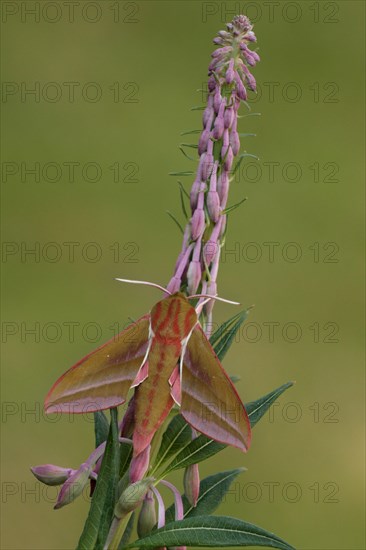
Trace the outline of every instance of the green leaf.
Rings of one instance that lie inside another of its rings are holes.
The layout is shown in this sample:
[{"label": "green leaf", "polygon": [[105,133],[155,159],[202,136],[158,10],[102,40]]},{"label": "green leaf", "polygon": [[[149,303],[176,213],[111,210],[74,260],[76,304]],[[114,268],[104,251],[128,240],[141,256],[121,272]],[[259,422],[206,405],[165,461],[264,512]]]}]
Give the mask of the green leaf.
[{"label": "green leaf", "polygon": [[186,209],[185,202],[185,197],[189,198],[189,196],[185,189],[180,181],[178,181],[179,189],[180,193],[181,207],[186,220],[188,220],[189,217]]},{"label": "green leaf", "polygon": [[123,477],[127,470],[129,466],[131,458],[132,458],[132,445],[127,443],[122,443],[120,446],[120,457],[119,476],[120,480]]},{"label": "green leaf", "polygon": [[[219,443],[202,435],[200,435],[181,450],[174,459],[163,472],[164,476],[171,471],[186,467],[191,464],[198,463],[216,454],[227,447],[225,444]],[[293,382],[289,382],[258,399],[245,405],[252,428],[262,417],[266,413],[273,402],[287,389],[293,385]]]},{"label": "green leaf", "polygon": [[183,147],[181,146],[179,146],[179,148],[183,155],[188,159],[192,161],[193,161],[197,160],[191,157],[185,152]]},{"label": "green leaf", "polygon": [[239,206],[247,200],[247,196],[240,201],[224,209],[221,213],[221,214],[225,215],[239,207]]},{"label": "green leaf", "polygon": [[198,149],[198,145],[196,144],[181,143],[180,146],[183,147]]},{"label": "green leaf", "polygon": [[182,521],[172,522],[164,527],[153,532],[146,537],[139,539],[127,546],[127,548],[141,548],[185,546],[206,547],[230,547],[261,546],[275,548],[282,550],[293,550],[293,548],[284,541],[275,535],[257,526],[232,517],[222,516],[200,516],[184,519]]},{"label": "green leaf", "polygon": [[107,418],[103,411],[95,411],[94,414],[94,419],[95,441],[95,448],[99,447],[103,442],[107,440],[109,429],[109,423]]},{"label": "green leaf", "polygon": [[254,113],[249,113],[245,115],[239,115],[239,118],[243,118],[251,116],[261,116],[261,113],[257,112],[252,112]]},{"label": "green leaf", "polygon": [[198,129],[196,130],[192,130],[183,132],[179,135],[185,136],[184,135],[196,134],[200,134],[202,131],[202,129]]},{"label": "green leaf", "polygon": [[268,410],[273,403],[285,390],[293,386],[295,382],[289,382],[284,384],[271,392],[256,400],[248,403],[245,405],[250,421],[252,427],[257,423]]},{"label": "green leaf", "polygon": [[216,454],[227,446],[226,445],[215,441],[203,435],[200,435],[182,449],[164,471],[163,474],[165,476],[170,472],[178,469],[185,468],[190,465],[198,463]]},{"label": "green leaf", "polygon": [[183,171],[179,172],[170,172],[169,175],[172,176],[190,176],[194,175],[194,172],[192,171]]},{"label": "green leaf", "polygon": [[235,175],[241,164],[242,160],[246,157],[251,157],[256,159],[257,161],[260,158],[255,155],[247,153],[243,153],[245,154],[240,155],[238,160],[233,170],[232,175]]},{"label": "green leaf", "polygon": [[210,342],[213,347],[215,352],[220,360],[221,361],[226,354],[234,339],[237,332],[242,324],[247,318],[249,314],[251,308],[238,313],[227,321],[222,324],[213,334],[210,339]]},{"label": "green leaf", "polygon": [[84,528],[78,543],[77,550],[88,550],[96,548],[103,547],[104,540],[101,540],[107,535],[112,517],[115,500],[115,489],[118,479],[119,449],[118,432],[117,409],[111,409],[111,422],[105,451],[88,515]]},{"label": "green leaf", "polygon": [[204,105],[202,106],[195,106],[190,109],[192,111],[199,110],[203,110],[207,107]]},{"label": "green leaf", "polygon": [[151,475],[163,464],[170,458],[173,456],[192,439],[192,431],[190,427],[181,415],[178,414],[172,419],[163,435],[161,445],[157,454],[153,469]]},{"label": "green leaf", "polygon": [[[231,484],[236,477],[246,469],[243,468],[242,468],[221,472],[207,477],[200,482],[200,491],[196,507],[191,506],[185,495],[182,496],[184,511],[184,517],[192,517],[212,514],[217,508],[229,489]],[[174,504],[166,510],[166,522],[174,521],[175,513],[175,508]]]},{"label": "green leaf", "polygon": [[183,235],[184,231],[181,225],[177,219],[170,211],[166,211],[166,212],[169,216],[175,223]]}]

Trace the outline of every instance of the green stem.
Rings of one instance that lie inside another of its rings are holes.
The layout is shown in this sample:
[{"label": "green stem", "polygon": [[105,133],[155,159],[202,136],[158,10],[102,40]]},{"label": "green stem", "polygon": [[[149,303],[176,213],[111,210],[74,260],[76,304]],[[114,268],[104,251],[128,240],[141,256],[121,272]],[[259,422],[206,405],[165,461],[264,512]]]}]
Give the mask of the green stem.
[{"label": "green stem", "polygon": [[132,512],[128,512],[124,517],[120,518],[114,517],[111,526],[104,548],[104,550],[118,550],[120,542],[122,538],[126,528]]}]

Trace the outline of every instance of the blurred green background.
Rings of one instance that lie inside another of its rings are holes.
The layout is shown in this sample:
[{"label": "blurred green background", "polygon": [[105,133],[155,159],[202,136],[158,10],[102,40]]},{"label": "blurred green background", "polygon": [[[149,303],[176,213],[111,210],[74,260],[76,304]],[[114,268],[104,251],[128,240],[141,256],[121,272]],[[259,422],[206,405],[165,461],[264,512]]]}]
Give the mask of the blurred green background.
[{"label": "blurred green background", "polygon": [[[107,1],[69,3],[61,2],[2,2],[3,221],[2,374],[2,549],[74,549],[88,509],[88,496],[59,511],[52,511],[57,492],[40,487],[29,472],[30,466],[49,462],[75,468],[90,453],[94,433],[90,418],[44,418],[41,401],[55,379],[74,362],[112,336],[116,328],[148,311],[161,295],[152,289],[133,288],[114,282],[116,276],[168,283],[182,240],[166,209],[181,217],[177,182],[168,172],[194,169],[195,164],[182,156],[177,145],[183,141],[194,143],[196,136],[180,136],[183,131],[200,128],[201,112],[189,109],[202,103],[202,87],[206,78],[213,37],[239,9],[254,19],[262,61],[254,70],[260,92],[250,105],[262,116],[241,118],[239,131],[258,134],[242,140],[242,149],[259,156],[260,162],[248,158],[231,189],[231,204],[247,195],[248,201],[232,215],[218,283],[220,295],[254,307],[246,328],[224,361],[228,372],[242,376],[237,388],[247,402],[292,379],[297,381],[255,429],[252,447],[247,456],[230,449],[204,463],[201,476],[242,465],[248,468],[218,511],[261,525],[303,550],[364,550],[364,460],[363,265],[362,261],[363,187],[363,34],[364,2],[352,1],[322,2],[247,2]],[[235,313],[229,305],[217,304],[214,321],[221,322]],[[188,190],[193,178],[181,178]]]}]

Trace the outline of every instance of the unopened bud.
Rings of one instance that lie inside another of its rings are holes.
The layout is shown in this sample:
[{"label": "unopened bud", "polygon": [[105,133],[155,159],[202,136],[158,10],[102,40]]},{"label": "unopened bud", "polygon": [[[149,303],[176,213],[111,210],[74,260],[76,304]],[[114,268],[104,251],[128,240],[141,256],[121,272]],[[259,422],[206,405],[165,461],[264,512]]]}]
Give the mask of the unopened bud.
[{"label": "unopened bud", "polygon": [[227,200],[229,189],[229,176],[227,171],[223,171],[220,175],[218,179],[217,189],[220,199],[222,208],[225,208]]},{"label": "unopened bud", "polygon": [[234,78],[234,58],[230,59],[229,66],[226,72],[225,78],[227,84],[231,84]]},{"label": "unopened bud", "polygon": [[202,208],[197,208],[194,212],[191,221],[191,235],[193,240],[197,240],[203,233],[205,228],[205,216],[204,212]]},{"label": "unopened bud", "polygon": [[152,491],[148,490],[144,499],[142,505],[138,520],[137,528],[138,536],[141,538],[148,535],[153,529],[157,522],[155,503],[154,497]]},{"label": "unopened bud", "polygon": [[114,515],[118,518],[122,518],[128,513],[133,511],[137,508],[144,498],[148,490],[151,486],[154,480],[153,478],[146,478],[146,479],[133,483],[126,488],[120,497],[115,507],[114,511]]},{"label": "unopened bud", "polygon": [[221,92],[219,87],[217,87],[214,96],[213,105],[216,113],[218,113],[222,100]]},{"label": "unopened bud", "polygon": [[190,505],[195,507],[199,496],[200,484],[200,480],[198,464],[192,464],[185,469],[184,478],[184,484],[185,494]]},{"label": "unopened bud", "polygon": [[188,289],[189,294],[195,294],[197,290],[201,280],[202,275],[202,271],[200,261],[196,261],[192,260],[189,265],[187,273]]},{"label": "unopened bud", "polygon": [[[198,154],[201,155],[205,152],[206,152],[208,143],[210,136],[210,129],[206,128],[202,133],[199,140],[198,149]],[[208,123],[210,126],[209,122],[208,120]]]},{"label": "unopened bud", "polygon": [[167,284],[167,289],[170,294],[174,294],[177,292],[179,292],[181,285],[181,279],[175,276],[173,276],[170,281],[168,285]]},{"label": "unopened bud", "polygon": [[220,48],[215,50],[211,55],[212,58],[220,57],[227,54],[232,51],[232,46],[225,46],[227,47]]},{"label": "unopened bud", "polygon": [[221,157],[224,158],[225,158],[226,155],[228,150],[229,144],[229,130],[227,129],[224,130],[223,139],[223,144],[221,150]]},{"label": "unopened bud", "polygon": [[225,129],[230,128],[232,124],[234,115],[234,111],[232,107],[227,107],[224,114],[224,123]]},{"label": "unopened bud", "polygon": [[218,193],[215,191],[209,191],[207,195],[207,207],[209,215],[211,220],[215,223],[218,221],[220,214],[220,199]]},{"label": "unopened bud", "polygon": [[89,476],[92,470],[92,466],[86,463],[83,463],[78,470],[74,471],[71,475],[63,485],[59,494],[56,504],[53,508],[58,509],[74,501],[81,494],[89,479]]},{"label": "unopened bud", "polygon": [[233,161],[233,152],[231,146],[229,146],[228,150],[224,163],[224,169],[228,172],[230,172],[232,167]]},{"label": "unopened bud", "polygon": [[235,130],[234,129],[231,133],[230,138],[230,142],[234,157],[235,156],[238,154],[238,153],[240,149],[240,141],[238,132]]},{"label": "unopened bud", "polygon": [[212,171],[214,161],[214,157],[211,153],[207,152],[203,160],[202,165],[202,171],[201,178],[204,183],[208,178],[209,178]]},{"label": "unopened bud", "polygon": [[235,77],[237,94],[239,99],[244,100],[248,99],[247,98],[247,93],[244,85],[238,73],[236,71]]},{"label": "unopened bud", "polygon": [[73,469],[69,469],[50,464],[42,465],[30,468],[33,474],[38,480],[47,485],[52,486],[60,485],[64,483],[70,476],[74,471]]}]

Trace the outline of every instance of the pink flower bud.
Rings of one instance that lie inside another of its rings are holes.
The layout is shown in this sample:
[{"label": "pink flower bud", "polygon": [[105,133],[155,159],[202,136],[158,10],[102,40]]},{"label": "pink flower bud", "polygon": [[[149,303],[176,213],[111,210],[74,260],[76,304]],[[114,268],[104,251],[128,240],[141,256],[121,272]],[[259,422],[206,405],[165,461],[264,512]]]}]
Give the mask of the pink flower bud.
[{"label": "pink flower bud", "polygon": [[175,276],[173,276],[170,281],[168,285],[167,286],[167,290],[172,294],[176,294],[174,293],[179,292],[181,285],[181,279]]},{"label": "pink flower bud", "polygon": [[256,40],[257,40],[255,35],[253,31],[248,31],[245,36],[245,39],[251,42],[256,42]]},{"label": "pink flower bud", "polygon": [[130,466],[130,479],[131,483],[137,482],[143,478],[147,470],[149,465],[150,455],[150,450],[151,446],[149,444],[143,451],[136,456],[132,458]]},{"label": "pink flower bud", "polygon": [[192,217],[191,220],[191,235],[193,240],[195,241],[201,237],[204,231],[205,227],[205,217],[204,210],[201,208],[197,208],[194,212]]},{"label": "pink flower bud", "polygon": [[221,87],[217,86],[216,89],[214,96],[213,104],[215,112],[218,113],[219,111],[222,100],[222,98],[220,88]]},{"label": "pink flower bud", "polygon": [[201,155],[205,152],[206,152],[209,139],[211,134],[210,129],[206,128],[201,134],[199,141],[198,148],[198,154]]},{"label": "pink flower bud", "polygon": [[227,54],[232,51],[232,46],[227,46],[215,50],[211,55],[213,57],[220,57]]},{"label": "pink flower bud", "polygon": [[234,60],[232,57],[229,62],[229,66],[226,72],[225,77],[226,83],[229,84],[233,81],[234,77]]},{"label": "pink flower bud", "polygon": [[203,160],[202,165],[202,173],[201,177],[203,182],[205,182],[210,176],[212,171],[214,160],[214,159],[213,155],[208,152],[207,152]]},{"label": "pink flower bud", "polygon": [[233,154],[235,156],[237,155],[240,149],[240,141],[238,132],[235,130],[234,129],[231,133],[230,138],[230,142]]},{"label": "pink flower bud", "polygon": [[194,211],[197,207],[199,193],[201,185],[200,175],[199,177],[198,173],[194,182],[193,182],[190,194],[190,201],[191,211],[194,212]]},{"label": "pink flower bud", "polygon": [[224,171],[223,171],[218,180],[218,192],[220,199],[220,204],[222,209],[224,209],[226,205],[229,191],[229,177],[228,172]]},{"label": "pink flower bud", "polygon": [[256,57],[260,57],[258,55],[254,56],[253,55],[254,52],[250,51],[244,44],[245,48],[241,46],[242,55],[243,54],[247,62],[250,66],[255,66],[256,64]]},{"label": "pink flower bud", "polygon": [[85,486],[87,485],[92,468],[91,464],[83,463],[78,470],[74,471],[63,485],[60,492],[54,509],[58,509],[74,501],[82,492]]},{"label": "pink flower bud", "polygon": [[199,260],[192,260],[189,265],[187,273],[188,289],[189,294],[195,294],[199,286],[201,280],[202,274],[201,265]]},{"label": "pink flower bud", "polygon": [[217,117],[214,124],[213,135],[214,139],[219,139],[222,137],[224,130],[224,114],[226,103],[226,98],[223,98],[223,99],[221,103]]},{"label": "pink flower bud", "polygon": [[245,79],[247,83],[249,88],[253,91],[257,90],[256,89],[256,81],[252,74],[250,72],[246,65],[243,62],[240,66],[240,70],[241,70]]},{"label": "pink flower bud", "polygon": [[209,71],[209,73],[215,70],[221,61],[221,59],[219,58],[214,58],[209,65],[208,69]]},{"label": "pink flower bud", "polygon": [[209,96],[208,101],[208,105],[204,111],[203,114],[203,120],[202,120],[204,128],[205,127],[207,127],[207,125],[210,120],[212,121],[214,115],[213,100],[213,96]]},{"label": "pink flower bud", "polygon": [[70,476],[75,471],[69,468],[65,468],[50,464],[46,464],[30,468],[32,473],[38,480],[47,485],[52,486],[60,485],[64,483]]},{"label": "pink flower bud", "polygon": [[224,125],[225,129],[227,129],[231,127],[233,121],[234,115],[234,111],[232,107],[229,107],[225,109],[224,116]]},{"label": "pink flower bud", "polygon": [[155,505],[155,500],[152,491],[148,490],[143,501],[138,520],[137,527],[138,536],[141,538],[148,535],[152,530],[157,523],[157,519]]},{"label": "pink flower bud", "polygon": [[207,207],[209,215],[211,220],[215,223],[218,221],[220,214],[220,199],[218,193],[215,191],[209,191],[207,195]]},{"label": "pink flower bud", "polygon": [[221,138],[223,134],[225,128],[224,125],[224,120],[223,116],[218,115],[215,121],[213,132],[213,138],[217,140]]},{"label": "pink flower bud", "polygon": [[236,87],[238,97],[242,100],[246,100],[247,98],[247,93],[244,85],[238,73],[236,71],[235,75]]},{"label": "pink flower bud", "polygon": [[[210,76],[210,78],[208,80],[208,91],[211,92],[215,90],[216,86],[216,81],[214,77],[215,76]],[[210,96],[208,99],[208,105],[210,105]]]},{"label": "pink flower bud", "polygon": [[229,146],[228,150],[224,163],[224,167],[227,172],[230,172],[232,167],[233,161],[233,152],[231,146]]},{"label": "pink flower bud", "polygon": [[190,505],[196,507],[199,495],[200,485],[200,480],[198,464],[192,464],[185,469],[184,478],[184,484],[185,494]]},{"label": "pink flower bud", "polygon": [[228,150],[229,144],[229,133],[228,129],[226,129],[224,130],[223,139],[223,145],[221,151],[221,157],[224,158],[225,158],[226,155]]}]

